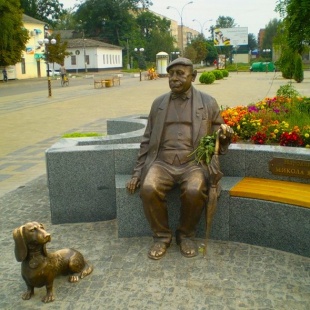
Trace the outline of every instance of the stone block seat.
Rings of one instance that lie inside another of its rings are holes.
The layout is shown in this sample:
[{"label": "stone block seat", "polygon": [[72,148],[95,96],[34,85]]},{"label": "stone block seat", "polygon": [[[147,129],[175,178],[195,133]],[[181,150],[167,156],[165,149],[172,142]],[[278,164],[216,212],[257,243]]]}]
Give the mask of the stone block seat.
[{"label": "stone block seat", "polygon": [[[211,239],[246,243],[273,248],[305,256],[310,256],[309,236],[310,224],[310,153],[308,149],[300,148],[243,144],[232,144],[227,155],[220,157],[221,169],[224,175],[221,181],[222,192],[218,200],[218,204],[211,231]],[[126,183],[130,178],[135,164],[146,122],[146,117],[137,115],[107,121],[108,136],[100,138],[86,138],[62,139],[46,151],[47,172],[52,224],[83,222],[102,221],[118,219],[118,237],[152,236],[144,215],[139,191],[132,195],[127,192]],[[179,217],[179,192],[176,188],[167,197],[171,229],[175,232]],[[280,160],[296,163],[295,175],[285,175],[271,171],[270,162]],[[205,219],[203,215],[196,233],[198,237],[205,237]]]}]

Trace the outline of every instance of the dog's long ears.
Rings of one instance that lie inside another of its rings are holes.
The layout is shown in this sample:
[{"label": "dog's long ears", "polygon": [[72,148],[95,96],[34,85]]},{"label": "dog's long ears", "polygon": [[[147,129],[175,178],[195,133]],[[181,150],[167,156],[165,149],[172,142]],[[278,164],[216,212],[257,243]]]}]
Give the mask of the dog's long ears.
[{"label": "dog's long ears", "polygon": [[13,232],[13,238],[15,242],[15,255],[16,259],[18,262],[22,262],[27,256],[27,247],[24,240],[23,235],[23,230],[24,226],[20,226],[22,227],[16,228]]}]

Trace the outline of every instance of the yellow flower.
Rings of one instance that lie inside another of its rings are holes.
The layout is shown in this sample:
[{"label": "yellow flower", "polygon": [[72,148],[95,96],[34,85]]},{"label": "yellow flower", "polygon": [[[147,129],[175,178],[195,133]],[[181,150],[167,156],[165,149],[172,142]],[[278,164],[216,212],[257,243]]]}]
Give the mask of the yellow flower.
[{"label": "yellow flower", "polygon": [[280,131],[277,129],[275,129],[274,132],[276,134]]},{"label": "yellow flower", "polygon": [[240,130],[240,125],[239,126],[238,124],[237,129]]},{"label": "yellow flower", "polygon": [[310,145],[308,144],[304,147],[309,148],[310,148]]},{"label": "yellow flower", "polygon": [[309,138],[310,135],[307,133],[303,136],[307,137],[305,138]]}]

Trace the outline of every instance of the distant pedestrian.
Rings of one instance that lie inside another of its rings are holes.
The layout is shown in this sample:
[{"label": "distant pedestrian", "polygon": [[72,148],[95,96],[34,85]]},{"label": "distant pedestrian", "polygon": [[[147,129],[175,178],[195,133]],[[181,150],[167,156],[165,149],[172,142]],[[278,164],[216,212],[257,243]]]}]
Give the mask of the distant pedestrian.
[{"label": "distant pedestrian", "polygon": [[6,69],[5,68],[2,70],[3,76],[3,81],[6,82],[8,81],[8,78]]},{"label": "distant pedestrian", "polygon": [[66,75],[66,69],[63,63],[60,68],[60,71],[62,80],[64,80],[64,76]]}]

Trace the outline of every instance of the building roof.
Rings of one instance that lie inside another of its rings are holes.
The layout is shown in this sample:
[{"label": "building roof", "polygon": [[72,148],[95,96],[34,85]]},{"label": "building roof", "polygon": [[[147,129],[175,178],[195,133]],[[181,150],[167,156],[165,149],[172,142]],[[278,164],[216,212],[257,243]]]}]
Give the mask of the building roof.
[{"label": "building roof", "polygon": [[23,14],[23,22],[26,23],[41,24],[47,24],[44,22],[29,16],[25,14]]},{"label": "building roof", "polygon": [[93,48],[99,47],[113,49],[123,49],[122,47],[110,44],[104,42],[91,39],[88,39],[79,38],[75,39],[70,39],[66,40],[68,43],[68,48],[80,48],[85,46],[86,47],[90,48],[91,47],[95,47]]}]

